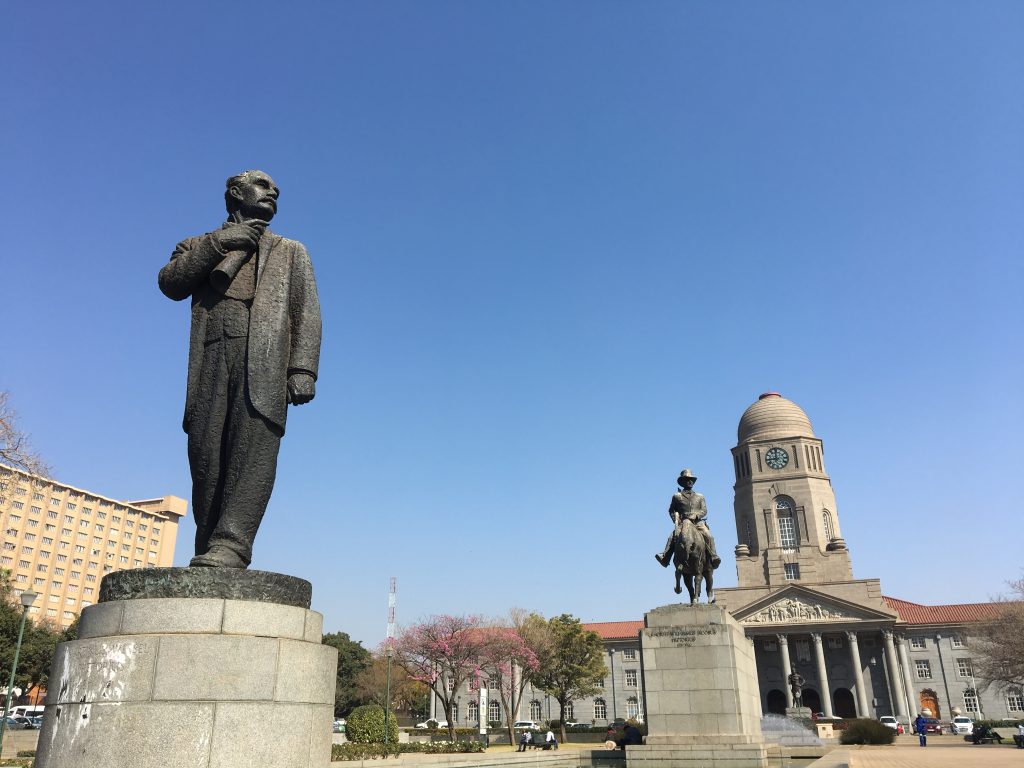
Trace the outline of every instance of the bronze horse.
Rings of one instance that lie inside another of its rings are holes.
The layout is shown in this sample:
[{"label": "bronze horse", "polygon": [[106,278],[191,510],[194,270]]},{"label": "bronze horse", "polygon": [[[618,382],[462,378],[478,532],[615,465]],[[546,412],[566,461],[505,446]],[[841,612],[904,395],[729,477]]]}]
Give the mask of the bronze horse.
[{"label": "bronze horse", "polygon": [[715,603],[713,587],[713,567],[710,560],[703,535],[689,519],[683,518],[677,531],[673,557],[673,563],[675,567],[675,593],[679,595],[682,591],[679,580],[683,579],[690,597],[690,605],[698,604],[701,593],[702,581],[706,581],[708,603]]}]

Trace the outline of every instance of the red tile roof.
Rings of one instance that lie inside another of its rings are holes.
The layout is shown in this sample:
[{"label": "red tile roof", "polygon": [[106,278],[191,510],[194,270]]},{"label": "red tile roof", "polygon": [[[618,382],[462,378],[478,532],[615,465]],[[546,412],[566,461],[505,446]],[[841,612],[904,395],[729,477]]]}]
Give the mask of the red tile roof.
[{"label": "red tile roof", "polygon": [[980,621],[991,618],[997,614],[1002,604],[995,603],[952,604],[948,605],[926,606],[886,596],[882,599],[896,612],[901,620],[911,624],[948,624]]},{"label": "red tile roof", "polygon": [[613,622],[584,623],[583,626],[586,630],[596,632],[603,640],[620,639],[636,639],[639,632],[644,626],[643,621],[620,621]]}]

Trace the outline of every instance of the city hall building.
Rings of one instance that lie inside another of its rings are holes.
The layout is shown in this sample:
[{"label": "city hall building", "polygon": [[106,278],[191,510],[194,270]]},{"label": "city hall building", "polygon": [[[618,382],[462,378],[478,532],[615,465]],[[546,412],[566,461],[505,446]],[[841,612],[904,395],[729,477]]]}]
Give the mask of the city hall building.
[{"label": "city hall building", "polygon": [[[841,531],[837,501],[826,469],[824,446],[801,407],[776,393],[765,393],[743,413],[739,423],[737,445],[732,450],[735,484],[734,510],[738,544],[735,550],[738,587],[716,589],[716,600],[741,623],[755,652],[763,713],[783,713],[793,702],[787,676],[794,671],[804,678],[803,704],[824,716],[876,718],[893,714],[905,722],[921,711],[946,722],[956,711],[977,718],[1024,718],[1024,698],[1019,690],[980,689],[975,677],[971,643],[971,625],[992,616],[998,607],[990,603],[926,606],[884,595],[879,578],[854,579],[850,552]],[[618,717],[643,719],[645,708],[638,636],[642,620],[586,624],[604,640],[608,673],[597,696],[573,702],[566,719],[603,725]],[[558,718],[558,705],[542,692],[528,687],[517,718],[537,720]],[[461,701],[470,703],[456,718],[460,726],[477,723],[469,690]],[[492,700],[488,720],[500,720],[500,706]]]}]

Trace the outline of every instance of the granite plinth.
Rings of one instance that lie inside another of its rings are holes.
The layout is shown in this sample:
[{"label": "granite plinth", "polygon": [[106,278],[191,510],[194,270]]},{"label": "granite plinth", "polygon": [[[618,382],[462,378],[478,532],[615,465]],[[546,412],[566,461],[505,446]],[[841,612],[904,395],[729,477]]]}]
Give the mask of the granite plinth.
[{"label": "granite plinth", "polygon": [[87,607],[82,613],[79,639],[58,646],[50,673],[43,727],[38,742],[36,768],[249,768],[256,766],[303,768],[329,765],[338,651],[322,643],[322,615],[296,606],[229,599],[197,598],[161,598],[110,601]]},{"label": "granite plinth", "polygon": [[103,578],[100,585],[99,603],[154,598],[206,598],[280,604],[307,609],[311,606],[312,585],[306,580],[278,573],[236,568],[152,568],[128,570],[110,573]]},{"label": "granite plinth", "polygon": [[761,730],[761,713],[756,666],[752,648],[741,627],[724,608],[713,605],[676,605],[658,608],[645,614],[645,627],[640,633],[648,731],[646,744],[627,747],[627,765],[631,768],[712,768],[763,768],[767,763],[767,750]]}]

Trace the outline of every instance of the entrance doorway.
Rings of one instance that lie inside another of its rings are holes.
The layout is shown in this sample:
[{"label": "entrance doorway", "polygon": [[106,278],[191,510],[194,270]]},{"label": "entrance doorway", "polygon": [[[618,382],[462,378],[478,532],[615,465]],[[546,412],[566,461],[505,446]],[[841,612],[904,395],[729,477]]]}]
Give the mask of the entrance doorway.
[{"label": "entrance doorway", "polygon": [[812,688],[804,688],[802,694],[802,701],[804,706],[810,709],[813,714],[822,711],[821,700],[818,692]]},{"label": "entrance doorway", "polygon": [[785,715],[785,712],[787,703],[785,693],[778,689],[771,689],[766,696],[765,712],[774,714]]},{"label": "entrance doorway", "polygon": [[941,713],[936,692],[931,689],[923,689],[920,694],[919,699],[922,715],[926,709],[930,711],[929,716],[936,719],[941,719]]},{"label": "entrance doorway", "polygon": [[833,695],[834,705],[834,713],[837,717],[846,718],[856,718],[856,707],[853,695],[849,689],[843,688],[837,688]]}]

